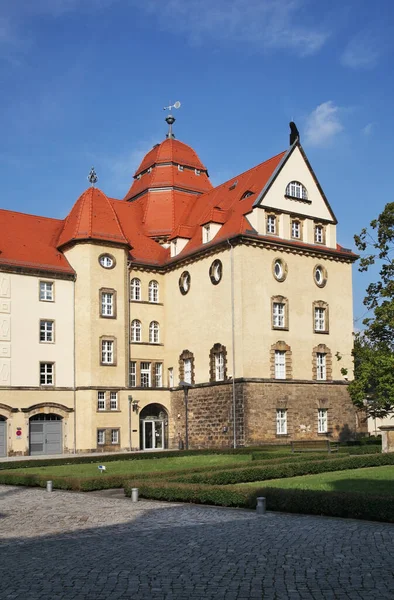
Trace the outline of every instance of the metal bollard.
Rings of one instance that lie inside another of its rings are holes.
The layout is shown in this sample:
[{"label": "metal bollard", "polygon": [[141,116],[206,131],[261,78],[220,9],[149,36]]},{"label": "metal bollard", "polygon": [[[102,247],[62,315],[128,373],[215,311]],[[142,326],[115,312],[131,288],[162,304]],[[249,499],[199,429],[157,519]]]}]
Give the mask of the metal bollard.
[{"label": "metal bollard", "polygon": [[46,491],[48,492],[52,492],[53,490],[53,482],[50,480],[49,479],[46,483]]},{"label": "metal bollard", "polygon": [[262,515],[266,513],[266,498],[264,497],[257,497],[257,502],[256,511],[258,515]]},{"label": "metal bollard", "polygon": [[131,501],[134,502],[138,502],[139,500],[139,489],[137,488],[132,488],[131,493]]}]

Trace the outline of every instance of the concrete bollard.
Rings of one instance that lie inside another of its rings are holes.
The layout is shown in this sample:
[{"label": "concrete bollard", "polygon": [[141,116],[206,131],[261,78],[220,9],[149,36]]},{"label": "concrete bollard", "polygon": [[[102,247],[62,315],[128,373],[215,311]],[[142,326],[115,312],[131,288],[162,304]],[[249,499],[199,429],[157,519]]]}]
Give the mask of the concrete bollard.
[{"label": "concrete bollard", "polygon": [[266,513],[266,498],[264,497],[257,497],[257,502],[256,511],[258,515],[262,515]]},{"label": "concrete bollard", "polygon": [[50,480],[49,479],[46,483],[46,491],[48,492],[52,492],[53,490],[53,482]]},{"label": "concrete bollard", "polygon": [[137,488],[132,488],[131,493],[131,501],[134,502],[138,502],[139,500],[139,489]]}]

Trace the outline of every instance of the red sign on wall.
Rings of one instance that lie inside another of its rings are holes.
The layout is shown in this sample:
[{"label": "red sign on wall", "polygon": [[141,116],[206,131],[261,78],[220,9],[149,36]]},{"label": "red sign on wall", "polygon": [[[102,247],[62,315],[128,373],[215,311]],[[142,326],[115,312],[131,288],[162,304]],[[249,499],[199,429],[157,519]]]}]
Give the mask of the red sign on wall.
[{"label": "red sign on wall", "polygon": [[16,436],[19,437],[22,435],[22,428],[18,427],[16,430]]}]

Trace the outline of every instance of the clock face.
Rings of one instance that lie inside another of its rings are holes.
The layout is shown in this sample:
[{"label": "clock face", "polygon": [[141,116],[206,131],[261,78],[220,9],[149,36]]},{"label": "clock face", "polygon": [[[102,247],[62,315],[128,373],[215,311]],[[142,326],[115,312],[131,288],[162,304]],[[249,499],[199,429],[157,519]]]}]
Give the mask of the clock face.
[{"label": "clock face", "polygon": [[100,265],[104,268],[112,268],[115,266],[115,262],[113,258],[109,255],[108,254],[104,254],[99,257],[99,261]]},{"label": "clock face", "polygon": [[223,269],[222,263],[221,261],[217,259],[211,265],[209,273],[211,281],[214,285],[216,285],[221,281]]},{"label": "clock face", "polygon": [[181,275],[179,279],[179,287],[182,294],[185,295],[187,294],[190,288],[191,282],[191,277],[189,272],[188,271],[184,271]]}]

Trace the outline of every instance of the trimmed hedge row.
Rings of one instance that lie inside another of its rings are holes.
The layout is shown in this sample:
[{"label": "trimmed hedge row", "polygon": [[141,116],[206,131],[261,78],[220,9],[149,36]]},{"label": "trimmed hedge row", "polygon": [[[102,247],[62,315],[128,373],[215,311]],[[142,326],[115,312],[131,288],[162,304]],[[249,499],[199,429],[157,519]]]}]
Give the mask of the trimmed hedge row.
[{"label": "trimmed hedge row", "polygon": [[381,445],[369,444],[358,446],[347,446],[339,448],[339,453],[342,454],[356,455],[371,454],[379,454],[383,451]]},{"label": "trimmed hedge row", "polygon": [[265,496],[268,510],[274,511],[363,519],[388,522],[394,522],[394,504],[392,496],[372,495],[355,492],[328,492],[322,491],[269,488],[250,489],[237,486],[212,486],[194,484],[158,483],[136,482],[125,482],[125,496],[131,496],[131,487],[138,487],[141,498],[161,500],[172,502],[189,502],[199,504],[209,504],[232,507],[255,508],[257,496]]},{"label": "trimmed hedge row", "polygon": [[292,477],[296,476],[368,467],[388,465],[394,465],[394,454],[380,454],[378,455],[352,456],[343,458],[339,456],[330,460],[318,460],[294,462],[282,465],[264,465],[256,467],[247,467],[230,470],[224,470],[212,473],[187,475],[174,478],[174,481],[182,483],[200,483],[214,485],[223,485]]}]

